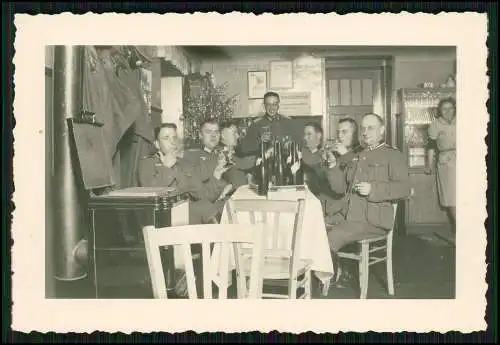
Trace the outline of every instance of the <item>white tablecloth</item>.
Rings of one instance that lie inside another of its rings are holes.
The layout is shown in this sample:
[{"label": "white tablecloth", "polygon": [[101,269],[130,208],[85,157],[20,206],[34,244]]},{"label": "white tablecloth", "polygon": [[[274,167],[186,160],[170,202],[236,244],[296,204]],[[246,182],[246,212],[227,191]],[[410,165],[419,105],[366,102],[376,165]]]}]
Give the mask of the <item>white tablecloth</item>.
[{"label": "white tablecloth", "polygon": [[[321,202],[306,188],[302,191],[298,191],[294,189],[274,191],[268,194],[268,199],[287,200],[296,200],[300,198],[305,198],[304,220],[300,242],[300,258],[311,260],[313,273],[325,284],[333,275],[334,270],[329,247],[324,220]],[[294,214],[282,214],[279,220],[279,231],[278,242],[280,248],[290,248],[292,239]],[[240,187],[232,196],[233,199],[265,199],[265,196],[260,196],[247,185]],[[220,245],[215,244],[212,254],[212,269],[219,273],[223,267],[219,264],[220,254]],[[250,223],[250,218],[238,212],[238,219],[239,223],[247,222]],[[228,269],[232,271],[235,267],[233,252],[230,251],[231,255]],[[228,219],[225,208],[221,218],[221,223],[228,223]],[[267,220],[273,226],[274,217],[267,216]],[[268,236],[268,246],[270,247],[272,236]],[[259,222],[257,215],[256,216],[256,222]]]}]

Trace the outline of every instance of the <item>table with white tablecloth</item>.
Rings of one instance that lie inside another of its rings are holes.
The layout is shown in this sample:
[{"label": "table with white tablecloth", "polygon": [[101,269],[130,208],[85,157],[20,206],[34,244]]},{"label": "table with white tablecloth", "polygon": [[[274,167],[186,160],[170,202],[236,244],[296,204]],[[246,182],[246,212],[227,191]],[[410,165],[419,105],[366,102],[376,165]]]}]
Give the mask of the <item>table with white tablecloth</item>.
[{"label": "table with white tablecloth", "polygon": [[[328,282],[333,275],[333,265],[324,220],[321,202],[308,190],[306,186],[300,186],[300,188],[291,187],[283,188],[279,188],[274,191],[270,190],[266,199],[283,200],[292,200],[305,199],[304,220],[300,241],[299,258],[306,259],[313,261],[311,268],[317,278],[321,280],[324,284]],[[283,214],[279,216],[278,237],[278,248],[291,248],[294,219],[294,214]],[[236,200],[241,199],[265,200],[266,196],[259,196],[254,189],[247,185],[238,188],[231,198]],[[219,274],[221,273],[223,268],[219,262],[221,252],[221,248],[220,244],[215,244],[212,254],[212,269]],[[250,223],[250,218],[248,213],[245,215],[238,211],[238,223]],[[233,252],[230,251],[229,267],[227,267],[227,272],[235,269],[235,265]],[[225,207],[221,219],[221,223],[227,223],[229,222]],[[272,232],[269,232],[268,241],[268,248],[271,248],[271,244],[273,239]],[[274,217],[267,217],[267,223],[273,227]],[[263,222],[256,214],[255,219],[256,223]]]}]

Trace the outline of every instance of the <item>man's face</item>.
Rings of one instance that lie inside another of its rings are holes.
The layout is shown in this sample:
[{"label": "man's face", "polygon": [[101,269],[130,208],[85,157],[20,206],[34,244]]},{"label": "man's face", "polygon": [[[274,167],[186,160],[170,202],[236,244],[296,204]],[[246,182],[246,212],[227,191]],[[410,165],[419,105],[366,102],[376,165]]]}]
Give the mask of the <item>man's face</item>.
[{"label": "man's face", "polygon": [[378,145],[382,141],[385,130],[384,126],[382,126],[378,119],[372,115],[368,115],[363,118],[361,126],[361,131],[363,142],[366,146],[372,147]]},{"label": "man's face", "polygon": [[310,126],[306,126],[304,129],[304,140],[307,147],[311,150],[317,149],[321,142],[321,133],[316,132],[314,128]]},{"label": "man's face", "polygon": [[225,128],[222,130],[221,135],[221,140],[224,145],[228,146],[233,147],[237,145],[239,139],[239,135],[238,130],[236,126],[230,126],[232,127]]},{"label": "man's face", "polygon": [[212,149],[216,147],[219,143],[220,137],[220,133],[218,124],[207,123],[202,127],[200,137],[201,135],[201,140],[204,146],[210,149]]},{"label": "man's face", "polygon": [[440,110],[443,117],[448,120],[452,120],[455,116],[455,109],[454,105],[450,102],[444,102],[441,106]]},{"label": "man's face", "polygon": [[269,96],[265,98],[264,103],[265,108],[266,112],[269,116],[273,117],[278,113],[279,107],[279,98],[274,96]]},{"label": "man's face", "polygon": [[155,142],[155,145],[158,150],[161,150],[163,154],[172,154],[177,150],[178,146],[178,136],[176,130],[172,128],[165,127],[161,129]]},{"label": "man's face", "polygon": [[348,122],[342,122],[338,124],[337,132],[337,136],[339,140],[346,148],[350,148],[352,146],[353,142],[354,129],[352,124]]}]

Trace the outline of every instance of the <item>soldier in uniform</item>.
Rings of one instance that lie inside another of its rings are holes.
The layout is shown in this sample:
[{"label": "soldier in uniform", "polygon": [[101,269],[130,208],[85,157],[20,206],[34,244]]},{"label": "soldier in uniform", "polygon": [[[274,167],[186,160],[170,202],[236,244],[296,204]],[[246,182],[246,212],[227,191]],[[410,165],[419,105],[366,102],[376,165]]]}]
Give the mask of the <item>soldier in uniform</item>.
[{"label": "soldier in uniform", "polygon": [[223,178],[223,174],[229,169],[228,161],[222,152],[219,144],[220,138],[220,133],[219,124],[214,120],[208,120],[203,122],[200,128],[200,135],[203,147],[186,151],[183,158],[187,164],[193,167],[197,180],[201,181],[201,190],[199,194],[201,199],[211,204],[217,211],[217,218],[219,218],[223,210],[225,198],[234,190],[233,185],[229,183]]},{"label": "soldier in uniform", "polygon": [[247,133],[243,139],[241,145],[242,153],[245,155],[259,155],[259,140],[269,141],[273,138],[281,139],[293,133],[291,125],[293,120],[289,117],[279,114],[279,108],[280,98],[278,94],[274,92],[267,92],[264,96],[265,115],[258,119],[248,128]]},{"label": "soldier in uniform", "polygon": [[251,174],[253,168],[256,166],[258,157],[254,155],[244,155],[239,144],[239,135],[237,126],[233,122],[229,121],[221,124],[221,143],[228,155],[230,160],[233,164],[223,175],[224,179],[234,186],[235,189],[240,186],[248,184],[248,175]]},{"label": "soldier in uniform", "polygon": [[[356,121],[351,118],[343,118],[339,120],[337,127],[337,142],[333,145],[332,150],[335,156],[336,163],[341,170],[345,170],[347,166],[359,152],[363,150],[363,148],[359,142],[358,127]],[[336,200],[327,204],[326,217],[325,222],[328,224],[333,224],[337,223],[343,219],[341,212],[343,205],[346,200],[345,196],[340,199],[336,198]]]},{"label": "soldier in uniform", "polygon": [[139,186],[147,186],[154,187],[159,186],[174,187],[179,191],[185,193],[189,193],[194,200],[190,204],[190,213],[189,217],[190,224],[213,223],[216,215],[216,208],[206,201],[206,191],[201,184],[201,180],[197,179],[197,172],[184,160],[180,157],[179,146],[180,148],[176,125],[171,123],[165,123],[155,129],[155,138],[154,145],[158,151],[140,160],[138,171]]},{"label": "soldier in uniform", "polygon": [[301,164],[307,185],[309,189],[321,202],[325,211],[331,210],[331,207],[326,206],[331,204],[340,197],[333,192],[330,187],[325,172],[326,167],[325,164],[328,158],[324,155],[326,153],[323,149],[323,130],[320,124],[313,122],[308,122],[304,128],[304,140],[305,144],[301,150]]},{"label": "soldier in uniform", "polygon": [[392,202],[410,196],[410,183],[407,162],[406,158],[402,152],[385,144],[383,141],[385,130],[383,118],[375,114],[367,114],[362,118],[361,131],[364,149],[353,157],[351,161],[347,163],[344,170],[340,169],[338,164],[331,164],[327,177],[334,192],[345,194],[346,200],[341,212],[344,219],[328,229],[329,243],[338,277],[339,261],[335,254],[343,247],[348,244],[372,236],[378,236],[384,234],[392,228],[394,223]]}]

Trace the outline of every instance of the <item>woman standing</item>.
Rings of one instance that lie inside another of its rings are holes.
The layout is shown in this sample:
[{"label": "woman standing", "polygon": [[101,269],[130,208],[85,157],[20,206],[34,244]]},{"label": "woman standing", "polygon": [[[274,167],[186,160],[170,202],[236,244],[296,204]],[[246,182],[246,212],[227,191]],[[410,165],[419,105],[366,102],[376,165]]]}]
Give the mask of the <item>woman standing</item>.
[{"label": "woman standing", "polygon": [[456,170],[456,100],[450,97],[440,101],[438,105],[438,113],[436,118],[429,127],[429,137],[430,141],[429,156],[429,165],[433,172],[435,165],[437,168],[436,174],[439,200],[441,205],[447,209],[453,225],[455,228],[456,214],[455,208],[456,202],[455,196]]}]

